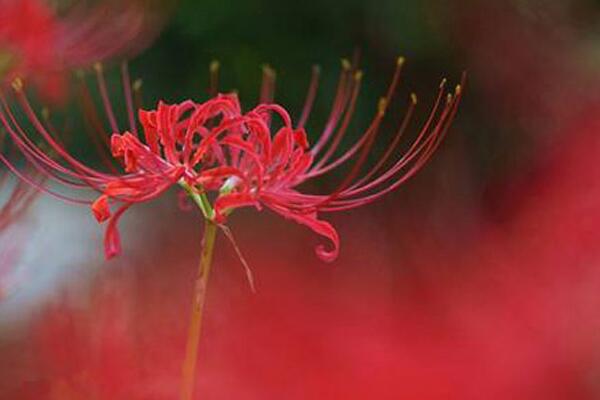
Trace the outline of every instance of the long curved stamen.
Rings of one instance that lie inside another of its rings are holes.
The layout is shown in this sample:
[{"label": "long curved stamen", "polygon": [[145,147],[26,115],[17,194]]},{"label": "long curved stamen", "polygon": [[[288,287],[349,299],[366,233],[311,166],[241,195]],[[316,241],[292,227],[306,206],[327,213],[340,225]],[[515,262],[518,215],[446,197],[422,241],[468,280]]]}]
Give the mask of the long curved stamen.
[{"label": "long curved stamen", "polygon": [[122,83],[126,105],[127,113],[130,127],[130,131],[137,137],[138,136],[138,132],[133,106],[134,100],[133,102],[132,90],[129,71],[128,64],[126,61],[121,64],[121,73]]},{"label": "long curved stamen", "polygon": [[22,83],[17,83],[15,86],[15,91],[18,100],[25,114],[34,127],[52,148],[60,156],[71,165],[77,169],[82,171],[89,175],[98,177],[105,176],[104,174],[100,174],[96,171],[86,166],[77,160],[72,156],[61,146],[53,139],[41,123],[33,110],[22,89]]},{"label": "long curved stamen", "polygon": [[[15,117],[7,103],[3,95],[0,95],[0,100],[2,103],[2,109],[0,112],[0,118],[7,132],[24,156],[38,171],[51,178],[56,179],[60,182],[68,185],[72,185],[76,186],[76,184],[49,171],[42,167],[46,165],[55,170],[66,175],[79,179],[79,175],[73,173],[69,170],[57,163],[48,156],[28,138],[24,131],[18,123]],[[7,115],[10,120],[10,124],[6,117]],[[12,128],[16,128],[16,131]]]},{"label": "long curved stamen", "polygon": [[[348,151],[334,162],[327,166],[323,167],[336,150],[347,128],[353,113],[358,94],[358,92],[354,92],[349,111],[341,129],[337,136],[335,141],[326,154],[311,170],[306,177],[315,177],[325,173],[340,165],[353,156],[367,141],[366,134]],[[404,57],[398,57],[393,76],[384,99],[386,106],[389,105],[398,86],[404,61]],[[362,76],[360,70],[355,77],[356,85],[360,84]]]},{"label": "long curved stamen", "polygon": [[273,102],[274,98],[276,77],[276,71],[267,64],[263,66],[262,71],[262,79],[259,102],[262,104],[268,104]]},{"label": "long curved stamen", "polygon": [[118,126],[108,92],[106,81],[104,76],[102,64],[97,62],[94,66],[97,78],[98,87],[107,118],[113,133],[119,132]]},{"label": "long curved stamen", "polygon": [[324,129],[317,142],[312,148],[311,152],[316,156],[326,144],[334,130],[343,111],[348,97],[348,91],[347,87],[351,82],[348,81],[352,79],[352,73],[353,65],[347,60],[342,58],[342,70],[339,78],[336,92],[330,113]]},{"label": "long curved stamen", "polygon": [[[363,146],[367,138],[364,134],[363,137],[351,148],[343,155],[337,159],[326,166],[317,171],[311,171],[307,177],[314,177],[322,175],[335,169],[345,163],[349,159]],[[439,90],[438,97],[435,104],[434,109],[437,109],[443,97],[445,90],[445,80],[443,80]],[[421,131],[421,134],[424,135],[428,130],[429,126],[433,120],[436,112],[431,112],[429,119]]]},{"label": "long curved stamen", "polygon": [[352,185],[349,189],[354,189],[370,179],[374,175],[383,167],[397,148],[409,124],[414,113],[417,101],[416,95],[412,93],[409,107],[392,141],[389,145],[387,150],[384,154],[368,173]]},{"label": "long curved stamen", "polygon": [[[409,170],[403,173],[400,177],[389,186],[370,195],[351,200],[341,200],[332,202],[329,206],[324,207],[320,210],[329,212],[347,210],[368,204],[380,198],[386,194],[396,189],[413,176],[424,164],[443,140],[458,109],[458,105],[462,96],[462,91],[461,86],[457,86],[456,95],[451,98],[451,102],[446,111],[443,119],[440,123],[436,133],[431,136],[433,140],[424,143],[427,145],[426,149]],[[418,153],[411,153],[411,158],[414,158]]]},{"label": "long curved stamen", "polygon": [[445,87],[446,79],[440,85],[440,91],[427,121],[419,134],[410,147],[405,153],[390,169],[374,180],[362,186],[358,185],[348,190],[345,196],[350,196],[362,193],[375,187],[389,179],[403,168],[409,163],[419,154],[427,153],[426,147],[436,143],[435,139],[439,137],[439,132],[443,132],[445,123],[448,127],[453,118],[453,114],[457,108],[460,100],[461,88],[464,83],[464,77],[462,85],[457,86],[456,93],[452,102],[447,102],[443,110],[434,129],[430,132],[430,128],[439,110],[440,104],[445,92]]},{"label": "long curved stamen", "polygon": [[3,154],[0,153],[0,161],[5,164],[8,169],[16,176],[21,180],[40,191],[48,194],[56,198],[66,202],[74,204],[87,205],[91,204],[91,201],[82,200],[65,196],[61,194],[48,189],[43,185],[37,182],[23,174],[6,159]]},{"label": "long curved stamen", "polygon": [[211,98],[217,96],[218,90],[219,77],[220,65],[219,61],[213,60],[209,66],[209,88],[208,93]]},{"label": "long curved stamen", "polygon": [[110,145],[109,138],[105,131],[102,123],[95,106],[88,86],[84,79],[83,72],[78,74],[78,91],[80,101],[79,103],[82,109],[86,127],[85,131],[90,138],[104,166],[113,173],[118,172],[113,158],[110,153]]},{"label": "long curved stamen", "polygon": [[303,129],[311,113],[316,97],[318,89],[320,74],[320,67],[316,64],[312,69],[311,78],[306,98],[302,112],[301,116],[297,125],[297,129]]},{"label": "long curved stamen", "polygon": [[308,174],[310,176],[314,176],[311,174],[318,174],[320,169],[331,157],[337,149],[343,138],[349,126],[352,119],[360,92],[362,79],[363,75],[362,71],[357,71],[354,75],[354,80],[355,82],[353,86],[349,105],[341,125],[336,134],[331,145],[326,152],[317,163],[313,166]]},{"label": "long curved stamen", "polygon": [[138,110],[142,110],[143,108],[143,94],[142,90],[143,86],[143,80],[138,78],[133,82],[132,87],[134,99],[135,108]]},{"label": "long curved stamen", "polygon": [[355,178],[366,161],[369,152],[374,142],[385,114],[388,104],[386,99],[382,98],[379,103],[378,107],[378,111],[370,127],[365,135],[366,139],[365,144],[360,154],[351,171],[333,192],[327,198],[317,205],[318,207],[323,206],[330,202],[339,196]]}]

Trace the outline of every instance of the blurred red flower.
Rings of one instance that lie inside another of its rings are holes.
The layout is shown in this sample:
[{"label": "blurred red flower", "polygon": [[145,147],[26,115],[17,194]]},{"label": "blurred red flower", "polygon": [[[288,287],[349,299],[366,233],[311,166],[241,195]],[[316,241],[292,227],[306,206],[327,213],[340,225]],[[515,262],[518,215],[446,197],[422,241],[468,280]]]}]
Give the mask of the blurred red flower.
[{"label": "blurred red flower", "polygon": [[57,14],[46,0],[0,0],[0,78],[5,82],[10,82],[17,77],[27,77],[38,87],[47,100],[56,101],[64,98],[66,87],[65,72],[70,69],[88,66],[95,62],[118,56],[131,56],[150,43],[160,29],[167,14],[165,8],[166,2],[159,2],[151,6],[146,2],[139,0],[124,2],[110,0],[91,5],[84,3],[72,6],[61,15]]}]

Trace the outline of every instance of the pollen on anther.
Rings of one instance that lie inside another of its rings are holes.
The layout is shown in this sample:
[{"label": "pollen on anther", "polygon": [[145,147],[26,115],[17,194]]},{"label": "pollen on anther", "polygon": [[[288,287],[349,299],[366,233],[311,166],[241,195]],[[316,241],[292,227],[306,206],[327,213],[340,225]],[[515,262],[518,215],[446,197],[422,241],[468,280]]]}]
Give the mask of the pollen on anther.
[{"label": "pollen on anther", "polygon": [[23,90],[23,81],[22,79],[17,77],[13,80],[12,85],[13,89],[18,92]]},{"label": "pollen on anther", "polygon": [[209,67],[209,71],[213,73],[219,70],[220,68],[220,63],[218,60],[214,60],[210,63]]},{"label": "pollen on anther", "polygon": [[417,95],[415,93],[411,93],[410,98],[411,98],[411,102],[416,105],[418,100]]},{"label": "pollen on anther", "polygon": [[351,62],[347,59],[346,58],[342,58],[341,60],[342,68],[346,71],[351,70],[352,66]]},{"label": "pollen on anther", "polygon": [[378,113],[381,117],[382,116],[385,114],[387,108],[388,102],[386,98],[381,98],[378,103]]},{"label": "pollen on anther", "polygon": [[43,120],[48,120],[50,117],[50,112],[48,108],[47,107],[43,107],[41,111],[42,117],[45,119]]},{"label": "pollen on anther", "polygon": [[132,87],[134,91],[139,91],[143,85],[143,80],[141,79],[137,79],[133,82]]},{"label": "pollen on anther", "polygon": [[271,78],[272,76],[273,78],[276,74],[276,72],[269,64],[265,64],[262,66],[262,70],[264,74]]}]

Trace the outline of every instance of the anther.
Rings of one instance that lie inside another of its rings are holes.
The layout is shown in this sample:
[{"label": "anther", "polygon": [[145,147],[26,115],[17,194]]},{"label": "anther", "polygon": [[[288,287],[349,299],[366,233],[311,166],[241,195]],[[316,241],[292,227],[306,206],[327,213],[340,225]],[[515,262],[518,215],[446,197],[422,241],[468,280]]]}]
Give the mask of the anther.
[{"label": "anther", "polygon": [[133,82],[132,87],[132,88],[135,92],[136,91],[142,90],[141,89],[143,85],[143,80],[141,79],[137,79]]},{"label": "anther", "polygon": [[268,64],[264,64],[262,67],[262,70],[265,75],[270,78],[274,78],[276,75],[276,73],[274,69]]},{"label": "anther", "polygon": [[341,61],[341,63],[343,70],[347,71],[351,70],[352,66],[351,62],[347,59],[346,58],[342,58]]},{"label": "anther", "polygon": [[212,73],[213,73],[217,72],[220,68],[220,63],[218,60],[214,60],[210,63],[209,67],[209,71]]},{"label": "anther", "polygon": [[387,108],[388,103],[386,98],[382,98],[379,100],[378,107],[378,112],[379,116],[384,116]]},{"label": "anther", "polygon": [[15,78],[12,83],[12,86],[14,90],[18,92],[22,91],[23,87],[23,80],[20,78]]},{"label": "anther", "polygon": [[49,120],[50,116],[50,112],[48,108],[44,106],[41,111],[41,114],[44,120]]}]

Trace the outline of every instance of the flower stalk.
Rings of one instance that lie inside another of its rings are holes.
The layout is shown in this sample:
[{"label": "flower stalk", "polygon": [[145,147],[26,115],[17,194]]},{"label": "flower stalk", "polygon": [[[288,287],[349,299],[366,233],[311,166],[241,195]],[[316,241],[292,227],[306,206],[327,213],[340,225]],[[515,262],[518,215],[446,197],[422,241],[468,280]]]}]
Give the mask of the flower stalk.
[{"label": "flower stalk", "polygon": [[201,333],[203,312],[206,296],[208,281],[210,273],[217,230],[217,225],[206,218],[205,223],[202,250],[193,296],[191,315],[185,354],[182,370],[182,383],[180,397],[181,400],[192,400],[195,380],[199,341]]}]

